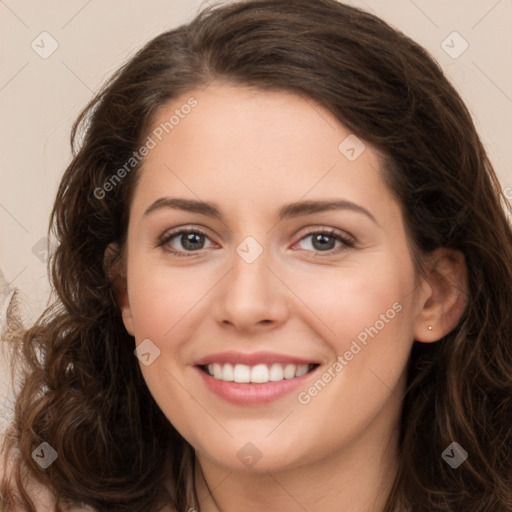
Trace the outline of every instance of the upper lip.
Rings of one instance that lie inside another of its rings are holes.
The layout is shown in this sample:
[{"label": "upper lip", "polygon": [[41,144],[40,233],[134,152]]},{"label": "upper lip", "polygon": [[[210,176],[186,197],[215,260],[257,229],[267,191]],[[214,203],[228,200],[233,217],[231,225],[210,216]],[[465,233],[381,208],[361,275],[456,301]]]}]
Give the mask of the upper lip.
[{"label": "upper lip", "polygon": [[298,365],[305,364],[318,364],[317,361],[305,359],[300,357],[272,352],[263,352],[245,353],[232,351],[210,354],[200,359],[193,364],[196,366],[202,366],[215,363],[222,364],[230,363],[231,364],[244,364],[249,366],[253,366],[260,363],[267,364],[271,364],[275,363],[282,364],[294,364]]}]

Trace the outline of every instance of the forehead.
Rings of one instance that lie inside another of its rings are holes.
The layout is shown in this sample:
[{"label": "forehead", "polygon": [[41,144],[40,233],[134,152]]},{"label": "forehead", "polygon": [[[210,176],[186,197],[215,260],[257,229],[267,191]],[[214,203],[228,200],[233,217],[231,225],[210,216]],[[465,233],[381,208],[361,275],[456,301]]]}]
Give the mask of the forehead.
[{"label": "forehead", "polygon": [[335,195],[366,204],[378,201],[382,204],[393,200],[383,182],[379,153],[353,134],[327,110],[311,100],[291,93],[278,91],[262,91],[257,89],[214,82],[204,90],[193,90],[170,102],[159,110],[149,134],[156,143],[144,160],[138,185],[139,193],[145,203],[166,193],[184,195],[188,197],[237,200],[240,205],[250,209],[259,205],[268,207],[275,202],[287,202]]}]

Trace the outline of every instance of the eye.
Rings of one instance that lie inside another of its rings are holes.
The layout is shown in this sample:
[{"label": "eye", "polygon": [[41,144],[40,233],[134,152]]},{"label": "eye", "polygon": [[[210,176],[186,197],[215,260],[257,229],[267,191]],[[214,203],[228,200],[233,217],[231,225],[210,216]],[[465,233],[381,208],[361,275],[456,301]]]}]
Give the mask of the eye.
[{"label": "eye", "polygon": [[354,247],[354,240],[348,237],[348,235],[343,235],[334,230],[322,228],[317,231],[310,233],[303,237],[301,239],[297,244],[302,245],[301,249],[309,251],[322,252],[330,252],[335,253],[348,248]]},{"label": "eye", "polygon": [[200,251],[208,248],[213,245],[211,241],[205,233],[197,230],[182,230],[166,234],[158,244],[168,251],[178,255],[186,255],[181,253],[183,253]]}]

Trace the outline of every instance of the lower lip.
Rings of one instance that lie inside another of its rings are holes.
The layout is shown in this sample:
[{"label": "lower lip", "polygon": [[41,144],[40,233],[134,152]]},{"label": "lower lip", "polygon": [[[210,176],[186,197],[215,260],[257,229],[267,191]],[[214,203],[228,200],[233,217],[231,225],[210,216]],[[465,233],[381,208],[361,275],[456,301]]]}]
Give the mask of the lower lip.
[{"label": "lower lip", "polygon": [[207,387],[214,393],[225,400],[234,404],[241,405],[257,405],[269,403],[277,400],[291,393],[304,385],[305,381],[315,372],[317,368],[302,376],[291,379],[285,379],[280,381],[264,383],[243,383],[229,382],[214,378],[199,368],[196,368]]}]

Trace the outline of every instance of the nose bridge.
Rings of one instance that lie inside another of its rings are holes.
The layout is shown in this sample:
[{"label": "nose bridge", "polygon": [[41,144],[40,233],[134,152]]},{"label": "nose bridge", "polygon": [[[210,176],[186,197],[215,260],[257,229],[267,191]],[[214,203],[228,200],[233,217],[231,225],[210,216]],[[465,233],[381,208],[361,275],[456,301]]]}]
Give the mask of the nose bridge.
[{"label": "nose bridge", "polygon": [[239,301],[256,304],[262,301],[268,300],[269,271],[268,268],[268,251],[262,251],[258,255],[251,246],[247,251],[247,246],[240,244],[237,248],[236,253],[233,258],[233,268],[230,276],[228,280],[228,292],[233,294],[237,297]]},{"label": "nose bridge", "polygon": [[232,260],[232,268],[224,281],[221,294],[216,299],[216,313],[218,321],[232,324],[240,328],[248,328],[259,324],[278,323],[284,320],[287,314],[286,299],[283,290],[270,270],[270,252],[266,250],[253,237],[247,237],[237,247]]},{"label": "nose bridge", "polygon": [[[230,286],[238,287],[242,287],[242,291],[246,288],[249,295],[255,291],[264,292],[264,286],[267,280],[269,271],[268,268],[270,256],[270,252],[268,246],[264,247],[265,242],[260,235],[261,244],[254,236],[248,235],[236,246],[232,258],[232,270],[230,278]],[[258,290],[251,289],[256,286]]]}]

